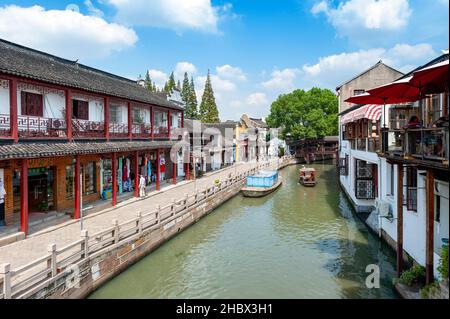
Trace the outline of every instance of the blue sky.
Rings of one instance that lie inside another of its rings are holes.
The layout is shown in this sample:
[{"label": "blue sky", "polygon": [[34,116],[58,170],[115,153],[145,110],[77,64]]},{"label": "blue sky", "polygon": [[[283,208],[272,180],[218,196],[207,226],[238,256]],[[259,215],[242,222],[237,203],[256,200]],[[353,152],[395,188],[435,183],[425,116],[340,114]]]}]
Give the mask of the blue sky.
[{"label": "blue sky", "polygon": [[173,69],[180,80],[185,70],[194,76],[199,100],[202,92],[206,73],[210,68],[221,119],[238,119],[243,112],[258,117],[267,115],[272,101],[280,94],[289,92],[296,88],[324,87],[334,89],[337,85],[381,60],[403,71],[407,71],[439,55],[443,49],[448,49],[449,27],[448,0],[203,0],[91,0],[69,1],[0,1],[0,38],[5,39],[48,52],[130,78],[135,78],[149,70],[154,80],[161,85]]}]

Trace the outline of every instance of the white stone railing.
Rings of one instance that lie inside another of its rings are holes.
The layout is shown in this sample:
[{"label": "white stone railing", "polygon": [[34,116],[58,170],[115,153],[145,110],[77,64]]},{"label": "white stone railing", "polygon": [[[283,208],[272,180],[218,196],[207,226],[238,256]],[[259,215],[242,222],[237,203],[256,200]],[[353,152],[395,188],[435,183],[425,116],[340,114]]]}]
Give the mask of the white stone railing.
[{"label": "white stone railing", "polygon": [[164,206],[157,206],[152,210],[138,212],[136,217],[119,224],[118,219],[112,220],[112,225],[108,228],[90,235],[87,230],[82,230],[80,239],[64,247],[58,249],[55,243],[48,245],[48,253],[40,258],[33,261],[26,265],[13,269],[7,264],[0,265],[0,299],[12,299],[19,298],[34,287],[43,285],[68,268],[105,249],[122,242],[136,235],[145,235],[157,229],[166,227],[170,223],[183,216],[192,208],[203,203],[211,197],[241,182],[248,176],[261,169],[282,167],[290,162],[293,156],[285,156],[278,160],[273,160],[256,166],[223,180],[191,195],[187,194],[182,199],[174,200],[169,204]]}]

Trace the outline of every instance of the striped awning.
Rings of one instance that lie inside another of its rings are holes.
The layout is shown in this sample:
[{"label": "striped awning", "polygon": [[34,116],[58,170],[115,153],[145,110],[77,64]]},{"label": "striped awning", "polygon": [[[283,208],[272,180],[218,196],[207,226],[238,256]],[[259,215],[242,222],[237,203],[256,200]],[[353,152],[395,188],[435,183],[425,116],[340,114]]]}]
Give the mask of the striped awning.
[{"label": "striped awning", "polygon": [[380,119],[382,111],[382,105],[374,104],[369,104],[361,107],[357,109],[342,116],[341,120],[341,124],[345,124],[356,121],[360,119],[368,119],[372,121],[377,121]]}]

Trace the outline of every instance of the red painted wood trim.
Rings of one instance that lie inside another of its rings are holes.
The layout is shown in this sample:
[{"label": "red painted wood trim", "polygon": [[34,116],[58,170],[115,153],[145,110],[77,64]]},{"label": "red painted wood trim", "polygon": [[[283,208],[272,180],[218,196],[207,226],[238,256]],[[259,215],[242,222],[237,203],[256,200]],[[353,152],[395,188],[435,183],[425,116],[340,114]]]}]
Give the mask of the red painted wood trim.
[{"label": "red painted wood trim", "polygon": [[151,126],[151,138],[153,141],[154,137],[154,108],[152,105],[150,108],[150,114],[151,120],[150,118]]},{"label": "red painted wood trim", "polygon": [[182,110],[181,115],[181,128],[184,128],[184,113]]},{"label": "red painted wood trim", "polygon": [[112,153],[112,206],[116,206],[117,202],[117,153],[113,152],[115,153]]},{"label": "red painted wood trim", "polygon": [[156,190],[159,191],[160,189],[160,179],[161,173],[160,156],[160,149],[157,149],[156,160]]},{"label": "red painted wood trim", "polygon": [[20,226],[20,231],[25,233],[26,236],[28,233],[28,217],[29,213],[28,206],[28,159],[22,159],[21,162],[20,186],[20,201],[21,205]]},{"label": "red painted wood trim", "polygon": [[134,197],[139,197],[139,182],[140,176],[138,162],[139,157],[139,153],[137,150],[134,155],[135,155],[134,162],[135,180],[134,181]]},{"label": "red painted wood trim", "polygon": [[79,219],[81,215],[81,193],[80,174],[81,170],[80,163],[80,155],[76,155],[75,158],[75,168],[74,177],[75,179],[74,184],[75,188],[74,205],[74,214],[73,218],[75,219]]},{"label": "red painted wood trim", "polygon": [[167,111],[168,121],[168,136],[170,140],[171,133],[171,129],[172,123],[171,114],[170,110]]},{"label": "red painted wood trim", "polygon": [[189,163],[185,163],[185,174],[186,180],[190,180],[190,174]]},{"label": "red painted wood trim", "polygon": [[9,83],[10,95],[10,130],[11,136],[15,142],[18,142],[18,113],[17,92],[17,80],[15,79],[11,79]]},{"label": "red painted wood trim", "polygon": [[105,137],[108,142],[109,140],[109,117],[110,119],[109,110],[109,99],[108,97],[104,97],[104,114],[105,132]]},{"label": "red painted wood trim", "polygon": [[66,117],[67,133],[67,137],[71,142],[73,139],[72,118],[72,108],[71,91],[67,89],[66,91],[65,89],[65,97]]},{"label": "red painted wood trim", "polygon": [[174,185],[177,184],[177,164],[174,162],[172,165],[173,169],[173,173],[172,182]]},{"label": "red painted wood trim", "polygon": [[426,181],[426,231],[426,284],[431,284],[434,280],[434,213],[435,209],[434,204],[434,187],[435,189],[434,180],[434,174],[432,170],[427,170]]},{"label": "red painted wood trim", "polygon": [[132,104],[133,103],[129,102],[127,104],[127,110],[128,116],[127,120],[128,124],[128,137],[131,141],[132,139]]}]

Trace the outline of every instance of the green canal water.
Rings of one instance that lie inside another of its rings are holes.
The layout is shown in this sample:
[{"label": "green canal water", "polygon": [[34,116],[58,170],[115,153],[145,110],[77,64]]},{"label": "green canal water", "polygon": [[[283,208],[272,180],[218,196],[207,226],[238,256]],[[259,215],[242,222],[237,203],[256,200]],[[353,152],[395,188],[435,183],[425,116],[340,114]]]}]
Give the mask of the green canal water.
[{"label": "green canal water", "polygon": [[[228,201],[213,212],[171,240],[90,295],[90,298],[396,298],[391,282],[395,272],[395,254],[371,232],[355,215],[338,185],[334,164],[315,164],[319,177],[317,187],[306,188],[298,184],[298,166],[289,166],[282,170],[283,185],[275,193],[260,199],[245,198],[239,195]],[[377,264],[380,270],[380,288],[368,289],[365,284],[367,274],[366,266],[370,264]]]}]

